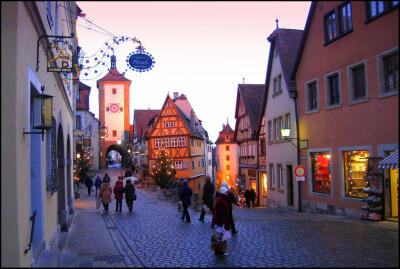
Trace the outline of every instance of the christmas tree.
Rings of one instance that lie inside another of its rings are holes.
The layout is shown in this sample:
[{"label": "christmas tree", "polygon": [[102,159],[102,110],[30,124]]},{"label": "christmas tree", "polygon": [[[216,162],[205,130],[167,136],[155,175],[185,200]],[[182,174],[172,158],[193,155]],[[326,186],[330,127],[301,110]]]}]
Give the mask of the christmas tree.
[{"label": "christmas tree", "polygon": [[168,152],[164,149],[166,148],[161,148],[159,152],[157,153],[156,154],[156,159],[154,164],[153,164],[151,176],[153,179],[156,185],[160,186],[160,188],[165,188],[169,186],[171,184],[172,180],[176,173],[176,171],[172,163],[171,159],[169,159],[168,154]]}]

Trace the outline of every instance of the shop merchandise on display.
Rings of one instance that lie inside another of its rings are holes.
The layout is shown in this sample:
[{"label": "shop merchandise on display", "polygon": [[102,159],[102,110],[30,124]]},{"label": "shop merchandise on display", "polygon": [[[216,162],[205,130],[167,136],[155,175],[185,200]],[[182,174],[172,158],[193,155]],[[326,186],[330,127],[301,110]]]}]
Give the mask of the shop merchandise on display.
[{"label": "shop merchandise on display", "polygon": [[367,173],[364,178],[368,183],[368,187],[361,190],[369,196],[362,200],[363,204],[361,208],[364,212],[360,213],[360,218],[363,220],[381,221],[383,217],[383,176],[382,172],[377,169],[377,165],[382,158],[378,157],[368,157],[368,169]]}]

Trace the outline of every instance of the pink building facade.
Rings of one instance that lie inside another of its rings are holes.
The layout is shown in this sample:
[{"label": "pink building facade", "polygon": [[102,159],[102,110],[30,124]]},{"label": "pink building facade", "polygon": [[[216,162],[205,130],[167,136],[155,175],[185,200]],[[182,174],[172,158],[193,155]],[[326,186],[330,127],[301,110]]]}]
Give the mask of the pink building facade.
[{"label": "pink building facade", "polygon": [[[398,1],[376,2],[353,2],[312,2],[298,55],[290,78],[296,79],[298,98],[299,140],[308,140],[308,147],[302,147],[300,154],[300,163],[307,168],[307,176],[301,187],[302,209],[306,211],[325,211],[337,214],[360,216],[362,201],[367,195],[362,191],[368,186],[364,177],[367,171],[369,157],[384,157],[398,148],[399,115],[398,94],[399,89],[398,62]],[[383,184],[385,212],[385,218],[395,217],[390,206],[399,197],[393,194],[393,189],[398,188],[398,171],[397,182],[389,179],[390,175],[384,174]]]}]

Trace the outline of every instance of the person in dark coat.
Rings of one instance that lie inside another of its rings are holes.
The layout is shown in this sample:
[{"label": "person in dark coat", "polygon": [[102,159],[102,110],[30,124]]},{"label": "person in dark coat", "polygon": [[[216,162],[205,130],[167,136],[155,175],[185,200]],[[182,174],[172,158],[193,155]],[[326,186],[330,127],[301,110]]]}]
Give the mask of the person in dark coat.
[{"label": "person in dark coat", "polygon": [[228,186],[228,183],[224,181],[224,182],[221,183],[221,187],[224,187],[228,189],[227,196],[227,198],[229,206],[230,216],[229,214],[230,219],[232,234],[234,235],[238,233],[238,232],[235,227],[233,217],[233,205],[237,205],[237,199],[234,193],[233,192],[232,188]]},{"label": "person in dark coat", "polygon": [[256,194],[254,190],[252,189],[254,188],[251,188],[250,193],[251,194],[250,199],[252,207],[254,208],[255,198],[256,200]]},{"label": "person in dark coat", "polygon": [[[211,225],[211,229],[214,229],[215,225],[219,227],[223,227],[227,230],[229,230],[231,226],[231,220],[230,216],[229,203],[227,197],[228,189],[225,187],[221,187],[217,193],[215,199],[215,206],[212,220]],[[212,249],[214,250],[216,255],[224,254],[227,246],[227,241],[223,241],[216,244],[212,242]]]},{"label": "person in dark coat", "polygon": [[247,188],[244,194],[246,202],[247,208],[250,208],[251,196],[251,191],[248,189]]},{"label": "person in dark coat", "polygon": [[[203,189],[202,199],[205,205],[210,209],[211,213],[213,213],[214,207],[213,208],[214,200],[214,194],[215,190],[214,186],[211,182],[211,178],[208,176],[207,175],[206,180]],[[204,208],[203,206],[199,220],[202,221],[204,221],[204,219],[206,212]]]},{"label": "person in dark coat", "polygon": [[131,180],[127,179],[129,180],[126,180],[126,184],[124,188],[125,197],[127,206],[129,210],[129,212],[132,212],[133,202],[135,194],[135,188],[133,184],[132,185]]},{"label": "person in dark coat", "polygon": [[127,168],[125,172],[125,177],[131,177],[133,175],[131,169],[129,168]]},{"label": "person in dark coat", "polygon": [[93,185],[93,181],[90,177],[86,177],[85,183],[88,190],[88,196],[91,196],[91,189]]},{"label": "person in dark coat", "polygon": [[99,175],[96,177],[95,184],[96,196],[98,195],[98,191],[100,188],[102,184],[102,181]]},{"label": "person in dark coat", "polygon": [[185,180],[184,178],[180,178],[178,184],[178,195],[179,199],[178,204],[178,211],[181,211],[182,209],[182,201],[180,197],[181,197],[182,189],[182,185],[184,180]]},{"label": "person in dark coat", "polygon": [[183,213],[183,214],[181,218],[183,221],[186,215],[186,222],[189,223],[190,223],[190,216],[188,212],[188,208],[191,203],[192,191],[190,187],[188,187],[188,184],[186,179],[184,180],[183,180],[180,197],[181,201],[182,199]]},{"label": "person in dark coat", "polygon": [[124,187],[123,188],[123,183],[122,179],[118,179],[115,184],[113,190],[114,196],[116,200],[116,207],[115,211],[118,212],[122,212],[122,203]]},{"label": "person in dark coat", "polygon": [[103,178],[103,184],[106,180],[109,184],[111,182],[111,178],[109,177],[108,173],[105,173],[104,177]]}]

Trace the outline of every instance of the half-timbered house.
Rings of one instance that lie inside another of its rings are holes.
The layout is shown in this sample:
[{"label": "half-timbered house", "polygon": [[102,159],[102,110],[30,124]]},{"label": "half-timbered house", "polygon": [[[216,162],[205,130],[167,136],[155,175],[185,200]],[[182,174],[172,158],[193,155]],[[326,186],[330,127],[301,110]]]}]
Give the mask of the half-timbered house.
[{"label": "half-timbered house", "polygon": [[235,131],[235,139],[239,146],[240,155],[239,156],[239,185],[247,189],[252,188],[256,193],[256,205],[258,205],[258,199],[260,187],[257,174],[258,164],[258,141],[256,136],[257,126],[261,108],[263,97],[265,90],[265,84],[239,84],[238,87],[235,115],[236,120]]},{"label": "half-timbered house", "polygon": [[168,94],[160,112],[153,128],[148,132],[149,140],[148,148],[149,154],[148,158],[149,162],[149,172],[151,173],[156,159],[156,155],[161,148],[165,148],[169,157],[172,161],[176,171],[175,180],[182,177],[188,180],[188,184],[197,198],[200,197],[206,173],[205,145],[204,141],[205,131],[201,126],[200,120],[196,121],[194,111],[190,110],[190,115],[188,115],[175,103],[177,98],[172,99]]}]

